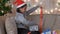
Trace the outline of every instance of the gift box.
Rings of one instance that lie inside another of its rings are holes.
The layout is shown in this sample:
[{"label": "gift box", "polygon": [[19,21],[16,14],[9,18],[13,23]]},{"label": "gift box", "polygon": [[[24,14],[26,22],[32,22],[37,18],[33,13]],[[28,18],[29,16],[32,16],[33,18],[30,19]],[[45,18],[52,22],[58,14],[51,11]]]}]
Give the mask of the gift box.
[{"label": "gift box", "polygon": [[47,29],[40,34],[51,34],[51,30],[49,29]]}]

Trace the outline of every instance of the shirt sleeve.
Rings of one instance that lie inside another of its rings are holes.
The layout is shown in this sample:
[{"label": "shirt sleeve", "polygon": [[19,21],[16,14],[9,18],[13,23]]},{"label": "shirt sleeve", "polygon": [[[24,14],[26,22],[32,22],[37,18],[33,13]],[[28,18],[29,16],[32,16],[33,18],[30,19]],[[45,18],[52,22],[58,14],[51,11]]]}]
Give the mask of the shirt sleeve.
[{"label": "shirt sleeve", "polygon": [[38,8],[40,6],[35,6],[37,7],[34,7],[31,9],[25,12],[26,17],[27,16]]},{"label": "shirt sleeve", "polygon": [[31,22],[29,21],[23,17],[21,16],[17,16],[15,19],[17,23],[21,23],[27,25]]}]

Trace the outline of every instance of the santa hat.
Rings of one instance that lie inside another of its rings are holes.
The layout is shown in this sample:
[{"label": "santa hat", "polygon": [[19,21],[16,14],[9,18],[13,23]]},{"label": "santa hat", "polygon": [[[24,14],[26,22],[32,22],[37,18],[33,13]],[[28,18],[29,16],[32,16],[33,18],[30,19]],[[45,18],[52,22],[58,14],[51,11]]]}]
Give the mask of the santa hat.
[{"label": "santa hat", "polygon": [[13,4],[15,5],[16,3],[16,8],[18,8],[26,4],[24,1],[20,0],[16,0]]}]

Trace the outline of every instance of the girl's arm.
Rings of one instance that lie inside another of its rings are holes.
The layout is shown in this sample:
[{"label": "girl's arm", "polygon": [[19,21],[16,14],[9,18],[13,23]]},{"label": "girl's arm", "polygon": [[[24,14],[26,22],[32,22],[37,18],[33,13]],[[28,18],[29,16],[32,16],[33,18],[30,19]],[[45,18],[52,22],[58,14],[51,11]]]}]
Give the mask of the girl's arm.
[{"label": "girl's arm", "polygon": [[35,11],[39,6],[35,6],[37,7],[34,7],[31,9],[25,12],[26,17],[27,16],[31,13]]}]

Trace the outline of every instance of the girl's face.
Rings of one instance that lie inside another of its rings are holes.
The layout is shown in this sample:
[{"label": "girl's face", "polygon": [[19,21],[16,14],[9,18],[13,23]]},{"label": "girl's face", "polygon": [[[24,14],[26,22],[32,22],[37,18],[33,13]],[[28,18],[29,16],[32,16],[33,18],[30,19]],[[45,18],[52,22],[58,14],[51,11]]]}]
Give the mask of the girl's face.
[{"label": "girl's face", "polygon": [[26,5],[25,7],[18,9],[23,13],[26,11],[27,7]]}]

